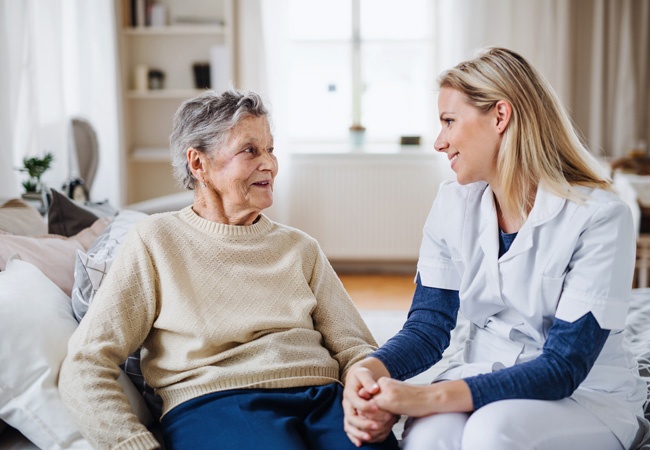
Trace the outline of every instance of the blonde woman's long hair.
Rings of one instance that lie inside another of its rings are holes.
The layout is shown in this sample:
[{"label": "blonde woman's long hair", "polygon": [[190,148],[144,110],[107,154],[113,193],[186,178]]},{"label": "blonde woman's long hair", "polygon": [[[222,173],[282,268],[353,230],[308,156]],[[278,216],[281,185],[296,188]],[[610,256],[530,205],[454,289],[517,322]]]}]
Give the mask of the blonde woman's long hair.
[{"label": "blonde woman's long hair", "polygon": [[497,176],[504,195],[501,199],[503,209],[519,213],[524,221],[532,208],[534,201],[534,195],[540,183],[548,190],[564,198],[581,203],[587,199],[573,187],[577,185],[612,190],[611,181],[600,164],[590,153],[582,142],[560,100],[548,82],[519,54],[503,48],[488,48],[473,59],[463,62],[441,74],[438,86],[453,88],[465,94],[468,103],[486,114],[500,100],[506,100],[512,106],[512,114],[502,140],[497,159]]}]

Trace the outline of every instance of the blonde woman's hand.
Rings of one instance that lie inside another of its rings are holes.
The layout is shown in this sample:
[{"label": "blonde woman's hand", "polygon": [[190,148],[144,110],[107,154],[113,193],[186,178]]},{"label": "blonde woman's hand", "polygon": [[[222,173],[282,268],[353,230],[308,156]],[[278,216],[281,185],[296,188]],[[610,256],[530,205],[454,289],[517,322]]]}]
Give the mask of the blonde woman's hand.
[{"label": "blonde woman's hand", "polygon": [[450,412],[465,412],[474,411],[470,388],[463,380],[453,381],[445,381],[424,386],[415,385],[383,377],[377,381],[378,391],[373,397],[372,401],[379,409],[396,414],[402,414],[414,417],[422,417],[437,413]]}]

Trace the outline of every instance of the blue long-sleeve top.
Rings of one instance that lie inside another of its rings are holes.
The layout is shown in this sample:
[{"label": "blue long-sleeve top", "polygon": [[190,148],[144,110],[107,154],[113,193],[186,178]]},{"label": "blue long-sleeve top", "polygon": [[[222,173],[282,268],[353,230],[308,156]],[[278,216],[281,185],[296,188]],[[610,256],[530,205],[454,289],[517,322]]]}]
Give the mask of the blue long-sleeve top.
[{"label": "blue long-sleeve top", "polygon": [[[475,410],[494,401],[508,399],[531,399],[556,400],[570,396],[588,374],[608,338],[609,330],[602,329],[592,314],[588,313],[581,318],[571,323],[556,318],[550,329],[540,356],[533,360],[491,373],[465,378],[470,389]],[[444,351],[450,343],[450,334],[455,326],[459,307],[459,291],[425,287],[417,277],[416,289],[407,320],[401,331],[371,355],[379,359],[386,367],[393,378],[403,380],[414,376],[426,370],[441,359]],[[508,250],[516,234],[500,234],[500,256]]]}]

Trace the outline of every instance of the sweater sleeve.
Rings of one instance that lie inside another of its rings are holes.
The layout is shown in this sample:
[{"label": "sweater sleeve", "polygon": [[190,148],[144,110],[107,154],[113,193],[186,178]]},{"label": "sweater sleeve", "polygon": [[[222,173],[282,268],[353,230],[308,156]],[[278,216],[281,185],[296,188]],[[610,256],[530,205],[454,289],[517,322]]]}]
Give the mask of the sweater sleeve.
[{"label": "sweater sleeve", "polygon": [[323,252],[317,247],[317,255],[311,278],[309,283],[317,302],[312,315],[315,329],[321,333],[324,345],[332,356],[339,364],[339,370],[340,380],[344,380],[348,369],[356,362],[364,358],[378,347],[376,342],[345,289]]},{"label": "sweater sleeve", "polygon": [[459,296],[458,291],[423,286],[418,275],[416,282],[416,289],[407,320],[401,331],[390,340],[371,356],[378,358],[386,367],[393,378],[404,380],[412,377],[426,370],[440,360],[445,349],[449,346],[451,330],[455,329],[459,305]]},{"label": "sweater sleeve", "polygon": [[588,313],[573,323],[556,318],[549,331],[548,337],[543,347],[542,354],[534,360],[494,372],[464,379],[470,387],[475,410],[494,401],[509,399],[526,399],[557,400],[570,396],[584,380],[593,366],[609,335],[609,330],[602,329],[592,313]]},{"label": "sweater sleeve", "polygon": [[62,398],[78,425],[82,433],[96,449],[134,449],[143,450],[159,448],[159,444],[148,430],[139,422],[117,380],[120,372],[118,367],[144,340],[153,322],[156,304],[155,270],[145,246],[136,230],[132,230],[127,238],[86,315],[69,341],[68,354],[61,367],[59,385]]}]

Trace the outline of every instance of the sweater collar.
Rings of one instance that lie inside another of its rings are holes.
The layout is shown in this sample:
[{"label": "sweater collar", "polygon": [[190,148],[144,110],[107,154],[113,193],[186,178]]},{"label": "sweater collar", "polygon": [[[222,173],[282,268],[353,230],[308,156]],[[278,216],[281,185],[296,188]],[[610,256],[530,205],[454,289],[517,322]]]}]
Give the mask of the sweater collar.
[{"label": "sweater collar", "polygon": [[196,214],[190,205],[179,211],[180,218],[192,226],[210,234],[216,234],[224,236],[236,236],[240,237],[247,236],[258,236],[267,233],[272,228],[273,224],[264,214],[261,214],[257,222],[251,225],[231,225],[214,222],[205,219]]}]

